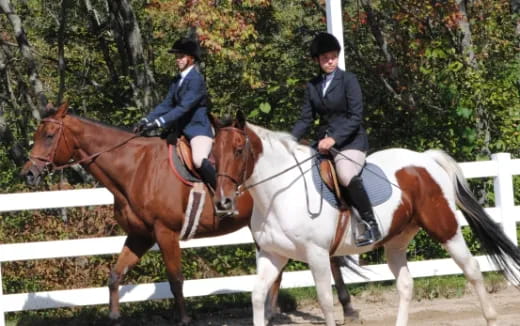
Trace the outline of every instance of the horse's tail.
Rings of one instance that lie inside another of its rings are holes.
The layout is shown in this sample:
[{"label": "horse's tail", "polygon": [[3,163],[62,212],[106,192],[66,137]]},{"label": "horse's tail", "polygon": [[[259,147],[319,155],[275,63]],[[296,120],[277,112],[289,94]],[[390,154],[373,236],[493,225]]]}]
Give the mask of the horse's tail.
[{"label": "horse's tail", "polygon": [[333,256],[332,259],[335,259],[334,260],[338,266],[346,268],[352,272],[356,275],[368,281],[368,277],[363,274],[363,271],[367,270],[365,266],[359,265],[359,261],[350,256]]},{"label": "horse's tail", "polygon": [[476,236],[480,241],[485,253],[489,255],[493,263],[503,271],[510,281],[516,285],[520,285],[520,249],[506,236],[501,227],[497,225],[481,206],[470,189],[459,166],[453,158],[443,151],[439,150],[430,150],[425,153],[435,160],[448,174],[454,186],[456,195],[456,202],[466,219],[470,227]]}]

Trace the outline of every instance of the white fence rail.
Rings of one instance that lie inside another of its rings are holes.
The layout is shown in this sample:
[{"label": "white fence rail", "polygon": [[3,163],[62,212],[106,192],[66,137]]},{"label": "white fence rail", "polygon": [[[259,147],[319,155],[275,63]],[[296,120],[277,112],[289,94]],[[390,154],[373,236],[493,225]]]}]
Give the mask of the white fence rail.
[{"label": "white fence rail", "polygon": [[[10,312],[63,307],[108,304],[108,291],[107,287],[27,293],[3,294],[1,267],[3,262],[112,254],[119,253],[123,245],[125,236],[28,243],[0,244],[0,326],[5,326],[5,313]],[[505,232],[514,243],[518,244],[516,233],[516,223],[520,221],[520,206],[514,206],[513,176],[520,175],[520,159],[512,159],[508,153],[493,154],[491,161],[487,161],[460,163],[466,178],[494,177],[495,207],[485,209],[495,221],[501,223]],[[14,211],[113,204],[113,197],[105,188],[73,190],[30,193],[0,194],[0,213]],[[252,291],[253,275],[238,276],[184,281],[184,293],[187,297]],[[121,302],[131,302],[172,297],[168,283],[157,283],[120,286]],[[414,277],[422,277],[458,274],[462,272],[451,259],[438,259],[409,263],[411,272]],[[252,239],[248,229],[243,229],[234,233],[219,237],[192,240],[181,243],[181,247],[188,248],[252,243]],[[282,283],[283,288],[314,286],[310,271],[285,272]],[[390,280],[394,278],[385,264],[366,266],[366,275],[369,281]],[[367,280],[347,270],[343,270],[344,276],[348,283],[368,282]],[[483,271],[497,270],[485,256],[477,257]],[[468,225],[459,211],[458,217],[463,225]]]}]

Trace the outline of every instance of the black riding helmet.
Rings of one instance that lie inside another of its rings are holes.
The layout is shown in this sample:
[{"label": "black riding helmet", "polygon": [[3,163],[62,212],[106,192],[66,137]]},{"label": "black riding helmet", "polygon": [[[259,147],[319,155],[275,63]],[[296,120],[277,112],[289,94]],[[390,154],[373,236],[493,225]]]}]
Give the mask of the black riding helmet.
[{"label": "black riding helmet", "polygon": [[312,58],[316,58],[325,53],[332,51],[340,51],[341,49],[340,45],[336,37],[329,33],[321,32],[314,38],[311,44],[310,49],[310,54]]},{"label": "black riding helmet", "polygon": [[185,38],[181,38],[174,43],[172,47],[168,52],[171,53],[180,53],[184,54],[189,55],[195,58],[196,61],[200,61],[201,51],[199,46],[197,42],[191,39]]}]

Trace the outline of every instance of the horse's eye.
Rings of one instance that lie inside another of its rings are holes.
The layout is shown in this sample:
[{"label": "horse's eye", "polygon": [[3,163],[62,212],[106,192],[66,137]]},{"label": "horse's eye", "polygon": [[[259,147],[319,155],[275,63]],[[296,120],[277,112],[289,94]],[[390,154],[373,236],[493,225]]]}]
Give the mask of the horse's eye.
[{"label": "horse's eye", "polygon": [[235,151],[235,156],[241,156],[243,152],[243,148],[237,148]]},{"label": "horse's eye", "polygon": [[47,134],[46,137],[47,139],[51,139],[55,136],[52,134]]}]

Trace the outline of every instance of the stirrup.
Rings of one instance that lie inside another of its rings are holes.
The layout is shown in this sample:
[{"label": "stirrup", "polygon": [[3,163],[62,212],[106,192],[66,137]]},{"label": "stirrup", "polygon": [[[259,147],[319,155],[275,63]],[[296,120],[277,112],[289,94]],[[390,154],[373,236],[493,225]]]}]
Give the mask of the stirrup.
[{"label": "stirrup", "polygon": [[380,240],[380,237],[376,239],[373,232],[372,228],[377,226],[378,225],[372,226],[367,222],[363,220],[364,221],[361,221],[364,226],[365,229],[363,233],[358,235],[355,232],[354,237],[355,244],[357,247],[361,247],[365,246],[370,245],[379,240]]}]

